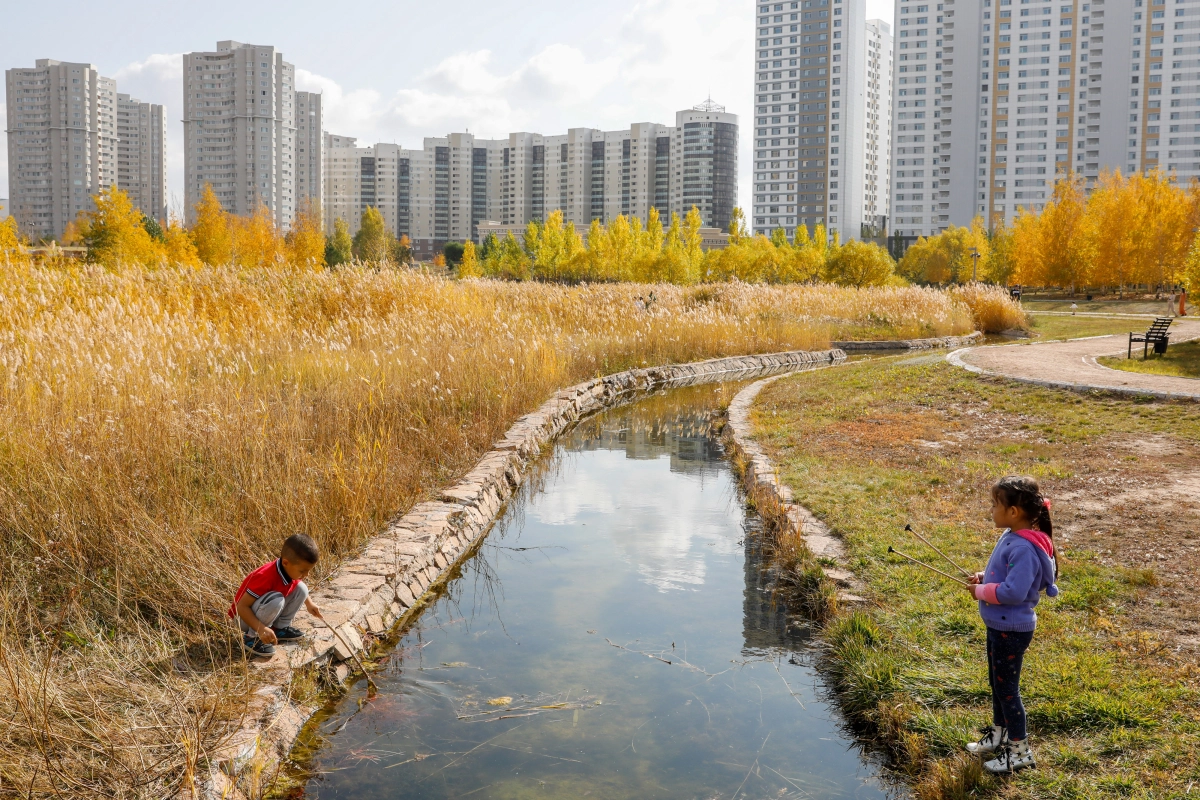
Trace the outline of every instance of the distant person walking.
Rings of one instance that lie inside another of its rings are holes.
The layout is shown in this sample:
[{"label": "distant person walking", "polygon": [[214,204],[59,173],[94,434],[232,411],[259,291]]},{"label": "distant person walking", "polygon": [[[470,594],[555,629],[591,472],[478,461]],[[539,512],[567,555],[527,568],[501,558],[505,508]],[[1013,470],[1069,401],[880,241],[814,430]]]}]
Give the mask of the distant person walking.
[{"label": "distant person walking", "polygon": [[1167,315],[1172,317],[1177,316],[1176,308],[1177,304],[1177,298],[1175,290],[1173,288],[1170,292],[1167,304]]},{"label": "distant person walking", "polygon": [[1187,316],[1186,307],[1187,293],[1185,289],[1181,288],[1179,296],[1178,315],[1181,316]]}]

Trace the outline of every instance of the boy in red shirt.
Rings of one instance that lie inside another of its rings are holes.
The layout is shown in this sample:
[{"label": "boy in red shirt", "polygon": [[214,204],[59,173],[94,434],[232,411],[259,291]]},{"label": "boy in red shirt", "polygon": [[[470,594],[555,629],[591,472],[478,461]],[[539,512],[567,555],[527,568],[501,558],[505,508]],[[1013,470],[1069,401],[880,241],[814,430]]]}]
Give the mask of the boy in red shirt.
[{"label": "boy in red shirt", "polygon": [[269,657],[273,655],[277,643],[297,641],[303,637],[303,633],[291,625],[302,604],[312,616],[323,619],[319,607],[309,599],[309,591],[303,580],[316,565],[319,554],[315,541],[306,534],[294,534],[284,541],[280,557],[250,573],[242,582],[228,611],[229,618],[237,618],[243,634],[243,647],[250,656]]}]

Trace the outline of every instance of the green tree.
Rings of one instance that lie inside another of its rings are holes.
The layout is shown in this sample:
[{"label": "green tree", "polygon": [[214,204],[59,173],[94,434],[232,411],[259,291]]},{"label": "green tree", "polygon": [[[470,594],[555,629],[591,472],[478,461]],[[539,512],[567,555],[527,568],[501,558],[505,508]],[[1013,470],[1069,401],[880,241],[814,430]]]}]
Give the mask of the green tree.
[{"label": "green tree", "polygon": [[481,261],[486,261],[494,253],[498,251],[500,243],[494,232],[489,232],[483,241],[479,253],[479,257]]},{"label": "green tree", "polygon": [[392,258],[393,262],[399,265],[406,265],[412,263],[413,257],[410,237],[406,234],[402,234],[398,240],[393,240],[392,247]]},{"label": "green tree", "polygon": [[325,259],[327,265],[333,267],[350,262],[353,257],[353,242],[348,232],[348,226],[345,220],[339,217],[334,220],[334,232],[329,236],[326,244]]},{"label": "green tree", "polygon": [[353,238],[353,253],[358,259],[366,262],[375,263],[387,260],[391,253],[391,234],[386,228],[382,215],[377,208],[368,206],[363,214],[359,230]]},{"label": "green tree", "polygon": [[444,244],[443,251],[447,266],[454,267],[461,263],[464,256],[465,245],[461,242],[450,241]]},{"label": "green tree", "polygon": [[142,219],[142,225],[151,238],[160,243],[165,241],[165,234],[159,222],[152,218],[143,214]]}]

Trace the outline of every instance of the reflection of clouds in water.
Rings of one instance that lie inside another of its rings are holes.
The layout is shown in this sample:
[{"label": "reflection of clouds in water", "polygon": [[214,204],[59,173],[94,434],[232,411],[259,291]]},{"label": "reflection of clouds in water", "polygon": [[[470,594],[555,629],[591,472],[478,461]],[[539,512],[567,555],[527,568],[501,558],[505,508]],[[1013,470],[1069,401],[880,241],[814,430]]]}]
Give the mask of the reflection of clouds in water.
[{"label": "reflection of clouds in water", "polygon": [[737,541],[743,511],[728,500],[732,497],[729,472],[696,478],[671,472],[667,455],[653,460],[628,460],[623,452],[599,450],[572,456],[589,460],[588,469],[565,469],[528,510],[529,516],[547,525],[576,525],[582,518],[596,526],[595,534],[610,534],[622,558],[635,566],[642,580],[662,591],[694,589],[704,583],[709,556],[731,556],[740,552]]}]

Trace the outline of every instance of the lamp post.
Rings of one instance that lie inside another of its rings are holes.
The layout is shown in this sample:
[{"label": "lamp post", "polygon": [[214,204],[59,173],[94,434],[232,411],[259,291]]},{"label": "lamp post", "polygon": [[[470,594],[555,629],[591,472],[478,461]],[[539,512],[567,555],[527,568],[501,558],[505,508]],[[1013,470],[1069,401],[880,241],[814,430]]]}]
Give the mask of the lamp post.
[{"label": "lamp post", "polygon": [[973,262],[973,273],[972,282],[977,282],[977,269],[978,259],[981,257],[977,247],[971,247],[970,251]]}]

